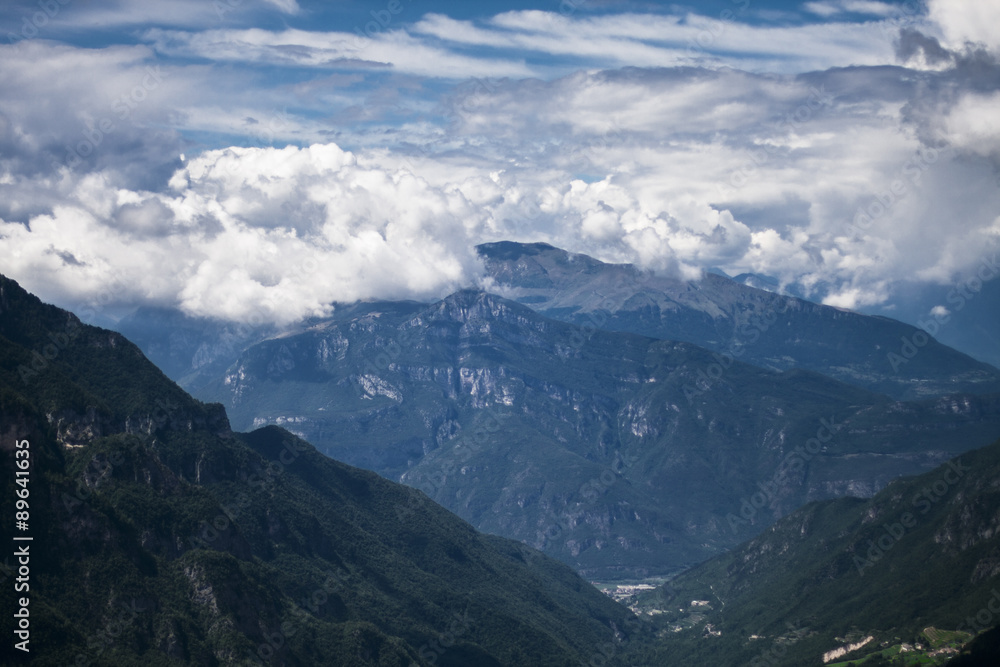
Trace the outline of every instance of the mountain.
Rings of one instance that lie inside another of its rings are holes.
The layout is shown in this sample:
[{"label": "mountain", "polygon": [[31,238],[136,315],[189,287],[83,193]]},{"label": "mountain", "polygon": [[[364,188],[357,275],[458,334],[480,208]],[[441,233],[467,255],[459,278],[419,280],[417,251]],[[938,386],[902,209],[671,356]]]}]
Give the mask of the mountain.
[{"label": "mountain", "polygon": [[478,246],[493,292],[526,305],[547,316],[584,326],[635,333],[662,339],[690,342],[755,365],[776,370],[807,369],[902,400],[962,392],[983,393],[1000,391],[1000,371],[937,342],[920,329],[889,318],[863,315],[755,288],[713,273],[706,273],[700,281],[684,281],[647,272],[627,264],[607,264],[584,255],[572,254],[543,243],[529,244],[498,242]]},{"label": "mountain", "polygon": [[0,508],[6,522],[19,511],[17,536],[33,539],[9,543],[2,569],[4,664],[26,656],[11,646],[15,628],[26,633],[32,664],[198,665],[247,664],[318,665],[571,665],[590,660],[602,646],[616,646],[638,627],[629,613],[566,567],[519,543],[479,533],[417,491],[330,459],[287,431],[271,426],[245,434],[232,432],[223,407],[194,401],[143,357],[137,347],[116,333],[84,325],[74,316],[44,303],[0,276],[0,453],[5,471]]},{"label": "mountain", "polygon": [[[933,335],[938,341],[978,360],[1000,368],[1000,339],[995,332],[1000,331],[1000,279],[996,278],[997,262],[995,258],[984,260],[976,269],[976,274],[946,286],[917,283],[905,283],[894,286],[892,299],[884,303],[861,306],[857,311],[865,314],[886,316],[918,327]],[[817,296],[828,294],[832,286],[823,284],[813,286],[808,294],[798,283],[782,285],[775,277],[745,272],[732,278],[735,282],[763,290],[815,301]]]},{"label": "mountain", "polygon": [[[477,246],[488,273],[489,290],[529,306],[549,317],[591,328],[603,328],[692,343],[775,371],[803,367],[898,399],[927,397],[959,392],[985,393],[1000,391],[1000,374],[994,365],[1000,357],[996,332],[996,310],[988,307],[1000,293],[1000,280],[939,290],[905,291],[896,310],[890,312],[898,319],[927,329],[939,340],[934,340],[914,326],[874,314],[884,310],[873,307],[864,315],[812,303],[790,286],[792,296],[776,294],[778,283],[771,277],[746,273],[731,279],[718,270],[709,270],[702,280],[690,282],[654,275],[631,266],[610,264],[542,244],[499,242]],[[247,346],[283,332],[266,322],[234,323],[191,317],[169,308],[142,307],[113,326],[184,388],[198,395],[203,385],[218,376]],[[935,318],[927,314],[933,305],[946,305],[952,312]],[[969,351],[982,361],[975,361],[946,345]]]},{"label": "mountain", "polygon": [[[821,657],[840,648],[858,646],[832,661],[860,663],[863,657],[881,652],[886,660],[908,643],[914,654],[936,653],[918,664],[941,664],[955,652],[940,649],[958,646],[1000,622],[1000,442],[962,455],[921,476],[896,480],[868,501],[848,498],[808,504],[738,548],[689,570],[639,602],[667,631],[659,646],[638,660],[643,664],[662,664],[667,658],[683,665],[696,658],[699,664],[822,665]],[[973,656],[992,651],[992,662],[967,662],[963,664],[997,664],[996,631],[970,648]]]},{"label": "mountain", "polygon": [[525,541],[597,580],[672,573],[735,545],[810,500],[848,494],[870,496],[896,476],[924,471],[967,449],[984,444],[1000,432],[1000,397],[961,395],[905,404],[805,370],[774,372],[732,360],[691,344],[578,326],[545,317],[527,307],[491,294],[467,289],[431,305],[412,302],[359,303],[338,308],[333,317],[252,345],[216,383],[204,386],[203,397],[225,404],[238,429],[274,424],[288,428],[333,457],[415,486],[483,531]]},{"label": "mountain", "polygon": [[889,314],[896,319],[919,326],[933,333],[940,342],[963,351],[980,360],[1000,368],[1000,338],[997,333],[1000,329],[1000,278],[980,280],[978,276],[997,276],[997,264],[995,256],[992,261],[986,259],[978,268],[977,275],[943,286],[929,286],[925,284],[905,284],[897,289],[898,294],[888,306],[892,311],[885,310],[886,306],[867,306],[863,312],[874,314]]},{"label": "mountain", "polygon": [[113,328],[138,346],[148,359],[182,387],[196,395],[203,384],[214,379],[232,364],[243,350],[255,343],[280,333],[272,324],[263,322],[235,323],[189,316],[175,309],[143,306],[117,322]]}]

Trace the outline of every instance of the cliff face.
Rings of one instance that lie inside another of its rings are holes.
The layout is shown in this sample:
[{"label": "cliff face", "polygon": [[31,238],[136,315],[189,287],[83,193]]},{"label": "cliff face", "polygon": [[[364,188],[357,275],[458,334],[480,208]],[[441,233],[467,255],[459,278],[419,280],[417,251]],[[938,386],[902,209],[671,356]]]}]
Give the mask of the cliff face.
[{"label": "cliff face", "polygon": [[1000,424],[1000,400],[966,395],[904,404],[806,371],[771,372],[692,345],[551,320],[527,307],[488,293],[464,290],[435,304],[373,303],[342,307],[331,319],[251,346],[204,394],[227,405],[238,429],[277,423],[314,443],[325,453],[421,489],[480,529],[525,541],[597,578],[676,570],[744,540],[808,500],[851,494],[869,497],[896,476],[926,470],[958,452],[989,441]]}]

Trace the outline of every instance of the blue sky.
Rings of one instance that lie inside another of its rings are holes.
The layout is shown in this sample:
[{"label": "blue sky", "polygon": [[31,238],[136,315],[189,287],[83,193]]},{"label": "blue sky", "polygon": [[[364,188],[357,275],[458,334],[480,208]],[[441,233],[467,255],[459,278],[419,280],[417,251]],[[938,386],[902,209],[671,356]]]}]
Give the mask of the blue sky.
[{"label": "blue sky", "polygon": [[716,0],[695,5],[601,0],[457,3],[413,0],[325,3],[290,0],[179,0],[167,4],[127,0],[18,0],[0,11],[0,270],[49,300],[72,307],[101,304],[110,311],[147,303],[175,307],[194,315],[246,320],[266,304],[268,317],[284,323],[329,311],[329,303],[364,298],[436,298],[483,280],[473,245],[501,239],[547,241],[571,250],[695,280],[707,268],[772,275],[785,288],[839,307],[909,313],[948,312],[943,298],[903,309],[904,294],[943,294],[989,262],[1000,240],[1000,82],[999,6],[970,0],[765,2]]}]

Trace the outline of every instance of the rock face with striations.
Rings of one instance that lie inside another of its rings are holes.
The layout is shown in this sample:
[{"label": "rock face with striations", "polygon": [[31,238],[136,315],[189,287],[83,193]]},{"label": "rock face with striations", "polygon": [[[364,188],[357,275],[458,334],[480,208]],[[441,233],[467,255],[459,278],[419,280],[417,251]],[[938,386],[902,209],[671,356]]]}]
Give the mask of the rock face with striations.
[{"label": "rock face with striations", "polygon": [[735,544],[809,500],[849,494],[871,495],[896,476],[927,470],[949,456],[989,441],[1000,426],[1000,400],[966,395],[903,403],[804,370],[777,372],[726,359],[695,345],[579,326],[544,317],[528,307],[489,293],[461,291],[435,304],[376,302],[340,307],[332,318],[251,346],[203,395],[226,405],[237,429],[277,423],[304,437],[331,456],[415,486],[484,531],[525,541],[597,578],[676,570]]}]

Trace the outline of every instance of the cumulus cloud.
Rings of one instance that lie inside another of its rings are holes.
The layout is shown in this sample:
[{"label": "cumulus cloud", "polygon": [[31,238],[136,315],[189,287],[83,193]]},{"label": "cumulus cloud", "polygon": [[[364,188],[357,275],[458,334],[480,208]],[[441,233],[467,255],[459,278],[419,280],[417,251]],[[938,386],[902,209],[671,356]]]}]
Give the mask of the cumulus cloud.
[{"label": "cumulus cloud", "polygon": [[355,157],[332,144],[301,149],[238,148],[206,152],[175,174],[166,193],[117,191],[96,175],[87,176],[51,214],[32,217],[28,224],[0,223],[0,243],[12,255],[7,270],[31,284],[36,276],[46,276],[47,288],[66,300],[83,300],[111,275],[126,286],[118,296],[121,301],[152,301],[178,306],[190,314],[238,320],[256,316],[283,323],[328,312],[331,302],[373,297],[393,298],[438,296],[468,283],[478,270],[469,236],[481,216],[458,191],[448,192],[432,187],[412,173],[360,167]]},{"label": "cumulus cloud", "polygon": [[[481,279],[474,244],[500,239],[543,242],[692,279],[708,267],[767,274],[833,305],[852,308],[885,303],[901,279],[947,283],[1000,241],[998,170],[1000,163],[1000,67],[983,48],[950,50],[958,33],[878,2],[818,2],[812,10],[875,17],[865,23],[755,24],[714,17],[622,14],[565,16],[552,12],[510,12],[475,22],[435,15],[366,36],[334,31],[219,28],[198,31],[157,28],[140,33],[146,45],[84,48],[35,39],[0,48],[0,202],[0,244],[5,272],[42,295],[63,303],[156,303],[223,319],[285,322],[329,312],[331,302],[366,298],[435,298]],[[787,75],[805,53],[807,65],[840,67]],[[618,67],[680,62],[687,66]],[[279,3],[291,17],[298,5]]]},{"label": "cumulus cloud", "polygon": [[206,152],[177,171],[164,192],[120,190],[96,173],[81,178],[50,214],[33,216],[26,224],[0,221],[0,245],[12,258],[5,270],[65,302],[83,302],[109,281],[121,286],[116,295],[118,302],[153,302],[177,306],[189,314],[236,320],[262,317],[281,323],[327,313],[332,302],[369,298],[434,298],[479,281],[482,269],[472,247],[479,242],[519,236],[517,225],[531,220],[528,240],[543,237],[561,245],[642,262],[649,267],[697,276],[697,264],[740,255],[750,233],[730,216],[690,199],[663,210],[646,209],[621,186],[611,182],[553,181],[540,190],[538,181],[520,181],[516,175],[425,162],[401,166],[372,154],[362,159],[332,144],[302,148],[236,148]]},{"label": "cumulus cloud", "polygon": [[949,142],[955,146],[970,152],[1000,160],[1000,91],[989,93],[968,92],[948,111],[943,120],[946,135]]},{"label": "cumulus cloud", "polygon": [[995,27],[1000,24],[1000,5],[994,2],[983,2],[976,0],[927,0],[929,18],[941,28],[947,46],[953,50],[960,51],[968,44],[983,45],[995,54],[1000,53],[1000,35]]}]

